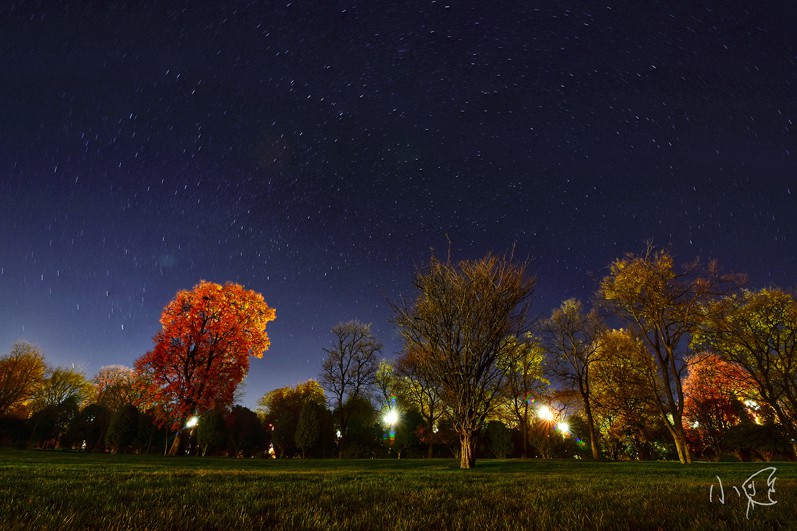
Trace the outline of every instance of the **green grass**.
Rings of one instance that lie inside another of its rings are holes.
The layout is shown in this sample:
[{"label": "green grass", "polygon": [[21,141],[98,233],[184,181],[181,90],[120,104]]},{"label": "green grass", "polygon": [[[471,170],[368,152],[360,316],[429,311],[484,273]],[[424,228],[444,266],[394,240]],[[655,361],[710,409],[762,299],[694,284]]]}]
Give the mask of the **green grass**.
[{"label": "green grass", "polygon": [[[108,455],[0,450],[0,529],[80,528],[137,529],[466,529],[788,529],[797,527],[797,463],[698,463],[690,467],[674,463],[597,463],[577,461],[505,460],[480,460],[475,470],[459,470],[455,460],[331,460],[279,461]],[[768,466],[776,466],[776,505],[755,507],[746,519],[747,500],[733,493],[748,476]],[[716,500],[718,475],[725,486],[725,505]],[[709,503],[709,487],[715,484],[715,501]]]}]

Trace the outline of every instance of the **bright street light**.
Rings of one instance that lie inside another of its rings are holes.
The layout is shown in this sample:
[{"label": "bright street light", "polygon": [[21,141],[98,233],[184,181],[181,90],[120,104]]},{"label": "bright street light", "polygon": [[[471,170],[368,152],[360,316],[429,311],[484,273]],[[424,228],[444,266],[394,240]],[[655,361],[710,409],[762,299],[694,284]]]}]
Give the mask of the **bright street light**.
[{"label": "bright street light", "polygon": [[398,412],[394,409],[390,409],[385,415],[383,419],[386,425],[392,426],[396,424],[398,420]]},{"label": "bright street light", "polygon": [[554,414],[548,406],[541,406],[538,411],[538,416],[541,420],[546,421],[554,421]]},{"label": "bright street light", "polygon": [[191,428],[195,427],[198,423],[199,419],[200,418],[196,416],[192,416],[186,423],[186,428]]}]

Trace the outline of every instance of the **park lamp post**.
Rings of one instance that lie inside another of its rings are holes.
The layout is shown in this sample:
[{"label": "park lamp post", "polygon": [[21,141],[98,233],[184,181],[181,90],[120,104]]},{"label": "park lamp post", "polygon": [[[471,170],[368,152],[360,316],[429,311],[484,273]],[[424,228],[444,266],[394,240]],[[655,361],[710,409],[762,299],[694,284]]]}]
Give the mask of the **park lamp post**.
[{"label": "park lamp post", "polygon": [[194,429],[199,423],[199,417],[195,415],[191,417],[186,421],[185,427],[188,431],[189,436],[188,447],[186,451],[186,454],[190,455],[193,446],[192,441]]},{"label": "park lamp post", "polygon": [[553,426],[555,416],[553,411],[547,405],[543,405],[538,408],[537,415],[540,420],[541,420],[545,430],[544,435],[544,447],[542,450],[543,458],[550,458],[549,449],[550,430]]},{"label": "park lamp post", "polygon": [[398,421],[398,411],[394,408],[392,408],[384,415],[383,420],[387,426],[389,431],[386,434],[385,440],[389,438],[389,444],[392,446],[395,440],[395,427]]}]

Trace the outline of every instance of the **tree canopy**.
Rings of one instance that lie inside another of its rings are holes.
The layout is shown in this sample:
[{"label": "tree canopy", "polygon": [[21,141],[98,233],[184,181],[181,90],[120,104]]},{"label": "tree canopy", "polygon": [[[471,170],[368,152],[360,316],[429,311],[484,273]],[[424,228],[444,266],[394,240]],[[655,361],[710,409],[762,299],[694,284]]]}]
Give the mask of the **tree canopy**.
[{"label": "tree canopy", "polygon": [[396,319],[407,352],[413,352],[414,362],[423,366],[422,372],[440,391],[442,400],[451,411],[455,428],[460,437],[460,467],[471,468],[475,465],[474,435],[482,428],[501,391],[505,376],[499,360],[506,360],[519,351],[511,339],[518,339],[527,329],[528,302],[536,280],[526,275],[526,263],[515,263],[510,256],[498,257],[489,255],[479,260],[465,260],[458,263],[444,262],[433,257],[427,269],[415,275],[417,299],[395,307]]},{"label": "tree canopy", "polygon": [[351,321],[336,324],[331,331],[334,336],[332,347],[324,349],[327,355],[322,364],[321,381],[326,391],[331,395],[340,433],[338,453],[339,457],[343,456],[349,422],[355,405],[359,399],[367,396],[375,382],[379,361],[377,357],[382,348],[382,344],[377,339],[371,330],[371,325],[355,321]]},{"label": "tree canopy", "polygon": [[267,305],[262,295],[234,283],[219,284],[202,281],[191,290],[180,290],[164,309],[161,318],[162,330],[156,334],[154,348],[136,361],[135,366],[141,382],[145,382],[147,399],[156,405],[155,414],[160,425],[170,425],[173,430],[179,429],[188,417],[213,409],[231,406],[236,388],[248,372],[250,356],[260,358],[271,344],[265,326],[276,317],[275,310]]},{"label": "tree canopy", "polygon": [[757,291],[746,291],[728,296],[704,306],[702,325],[694,340],[695,344],[704,346],[741,368],[764,402],[771,407],[793,442],[794,451],[797,455],[797,378],[797,301],[794,295],[779,289],[764,289]]},{"label": "tree canopy", "polygon": [[27,416],[22,411],[30,400],[41,390],[45,377],[46,365],[44,357],[38,348],[24,341],[19,341],[13,345],[11,351],[6,355],[0,358],[0,415],[17,412],[22,416]]},{"label": "tree canopy", "polygon": [[672,436],[682,463],[691,463],[691,456],[686,441],[683,419],[684,399],[682,381],[686,368],[684,361],[691,334],[698,328],[700,305],[706,303],[720,291],[724,282],[733,278],[720,275],[714,261],[703,267],[696,261],[685,266],[682,271],[677,271],[671,254],[665,250],[656,250],[650,242],[641,255],[630,253],[612,263],[609,274],[600,283],[600,294],[617,316],[626,322],[644,342],[655,363],[663,384],[657,402],[661,418]]}]

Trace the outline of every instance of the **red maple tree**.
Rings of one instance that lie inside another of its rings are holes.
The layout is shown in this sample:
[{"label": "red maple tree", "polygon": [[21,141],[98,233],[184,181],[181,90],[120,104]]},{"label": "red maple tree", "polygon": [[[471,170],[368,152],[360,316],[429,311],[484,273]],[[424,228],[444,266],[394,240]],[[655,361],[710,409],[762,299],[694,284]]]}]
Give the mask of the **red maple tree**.
[{"label": "red maple tree", "polygon": [[[155,347],[136,361],[135,368],[144,389],[140,402],[150,408],[159,424],[177,431],[191,415],[199,415],[211,409],[229,406],[233,401],[234,392],[249,370],[249,356],[260,358],[270,345],[265,325],[276,318],[276,312],[265,301],[261,294],[234,283],[220,284],[202,281],[190,291],[181,290],[164,309],[161,318],[162,330],[154,337]],[[169,453],[176,454],[180,443],[179,432]]]},{"label": "red maple tree", "polygon": [[744,401],[752,397],[755,393],[750,379],[738,365],[726,361],[716,354],[704,351],[689,358],[689,372],[683,384],[685,398],[684,415],[689,421],[687,430],[692,443],[698,451],[718,454],[725,450],[723,441],[728,429],[741,423],[746,415]]}]

